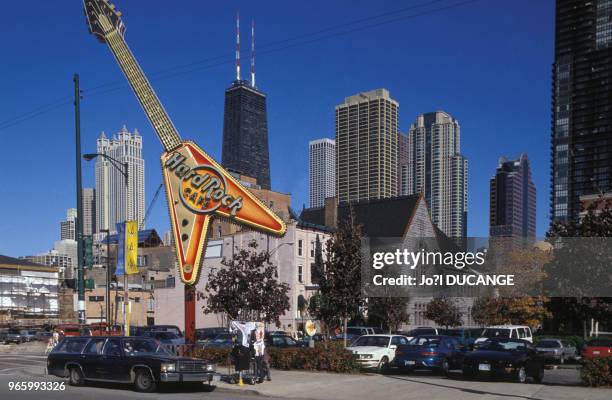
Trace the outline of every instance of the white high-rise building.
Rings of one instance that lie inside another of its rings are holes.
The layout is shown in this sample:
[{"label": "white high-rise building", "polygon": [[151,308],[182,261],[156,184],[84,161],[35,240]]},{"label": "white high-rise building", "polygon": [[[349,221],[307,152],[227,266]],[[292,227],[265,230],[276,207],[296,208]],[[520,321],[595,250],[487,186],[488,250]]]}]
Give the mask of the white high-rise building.
[{"label": "white high-rise building", "polygon": [[460,127],[458,121],[447,113],[442,111],[420,114],[411,126],[408,141],[408,194],[414,194],[423,193],[429,207],[433,223],[449,237],[465,237],[467,233],[467,178],[468,162],[460,152]]},{"label": "white high-rise building", "polygon": [[60,223],[60,240],[75,240],[76,236],[76,226],[77,208],[68,208],[66,215],[66,220]]},{"label": "white high-rise building", "polygon": [[119,168],[123,168],[123,162],[128,164],[128,173],[127,190],[125,176],[106,158],[100,156],[96,158],[96,230],[107,229],[116,232],[116,224],[128,220],[136,220],[141,224],[144,218],[145,210],[144,179],[144,161],[142,157],[142,138],[136,129],[131,134],[125,126],[109,140],[103,131],[97,141],[97,153],[106,154],[120,162]]},{"label": "white high-rise building", "polygon": [[83,222],[83,235],[89,236],[96,232],[96,218],[95,195],[95,188],[83,188],[82,192],[83,214],[84,219]]},{"label": "white high-rise building", "polygon": [[309,142],[309,187],[310,207],[322,207],[326,198],[335,196],[336,178],[335,164],[336,162],[336,145],[335,140],[327,138],[315,140]]}]

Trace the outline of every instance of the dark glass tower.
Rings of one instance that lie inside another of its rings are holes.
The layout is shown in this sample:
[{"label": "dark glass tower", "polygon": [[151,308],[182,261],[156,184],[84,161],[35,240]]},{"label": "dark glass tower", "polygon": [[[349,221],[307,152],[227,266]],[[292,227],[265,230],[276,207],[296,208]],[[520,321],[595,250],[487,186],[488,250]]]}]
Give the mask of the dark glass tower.
[{"label": "dark glass tower", "polygon": [[551,219],[568,222],[577,220],[581,209],[580,196],[612,190],[612,0],[556,0],[555,60],[553,66],[551,160],[552,164]]},{"label": "dark glass tower", "polygon": [[254,178],[263,189],[270,189],[270,177],[266,97],[266,96],[245,80],[236,80],[225,92],[224,124],[223,131],[222,164],[226,168]]},{"label": "dark glass tower", "polygon": [[506,237],[535,238],[536,228],[536,190],[532,178],[529,159],[526,154],[522,154],[517,160],[508,160],[502,157],[499,161],[496,173],[490,180],[490,237]]}]

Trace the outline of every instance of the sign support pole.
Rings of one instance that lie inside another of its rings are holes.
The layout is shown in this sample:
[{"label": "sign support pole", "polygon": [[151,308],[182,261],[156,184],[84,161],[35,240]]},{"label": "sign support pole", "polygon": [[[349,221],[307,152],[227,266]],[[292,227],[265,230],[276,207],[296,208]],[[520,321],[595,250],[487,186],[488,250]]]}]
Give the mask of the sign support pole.
[{"label": "sign support pole", "polygon": [[184,309],[185,331],[185,340],[186,344],[195,344],[196,340],[196,317],[195,313],[196,299],[196,293],[195,286],[184,284]]}]

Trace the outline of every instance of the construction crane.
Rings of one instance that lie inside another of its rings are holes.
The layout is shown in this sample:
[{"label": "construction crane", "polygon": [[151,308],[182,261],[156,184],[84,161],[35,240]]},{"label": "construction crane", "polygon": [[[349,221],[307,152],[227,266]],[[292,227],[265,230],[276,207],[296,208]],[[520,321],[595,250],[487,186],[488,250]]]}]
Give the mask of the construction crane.
[{"label": "construction crane", "polygon": [[139,230],[143,230],[144,224],[148,217],[158,197],[163,186],[163,182],[162,184],[160,184],[155,193],[146,211],[144,218],[141,223],[139,227]]}]

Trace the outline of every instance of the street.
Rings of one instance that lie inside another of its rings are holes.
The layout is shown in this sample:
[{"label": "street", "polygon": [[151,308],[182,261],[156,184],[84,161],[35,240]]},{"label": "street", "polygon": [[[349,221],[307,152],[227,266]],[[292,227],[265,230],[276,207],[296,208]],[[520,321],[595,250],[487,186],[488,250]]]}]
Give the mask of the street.
[{"label": "street", "polygon": [[[294,371],[273,371],[273,380],[259,385],[246,385],[242,387],[221,382],[213,391],[207,391],[197,386],[176,385],[163,387],[156,394],[134,392],[130,385],[99,384],[88,384],[82,387],[69,386],[66,380],[45,375],[46,356],[38,352],[24,352],[29,349],[25,345],[22,352],[9,353],[0,351],[0,397],[12,399],[39,399],[43,390],[18,391],[10,390],[9,383],[26,382],[65,382],[63,386],[57,385],[60,390],[44,391],[45,399],[107,399],[112,396],[115,400],[147,398],[172,399],[253,399],[257,398],[276,399],[300,399],[345,400],[382,398],[421,399],[470,399],[513,399],[534,400],[585,399],[602,400],[610,398],[610,389],[595,389],[580,387],[578,371],[575,365],[567,365],[557,369],[546,370],[543,384],[520,384],[499,380],[464,380],[459,372],[455,371],[447,378],[424,372],[382,375],[371,373],[347,374],[318,373]],[[220,367],[219,372],[224,373],[224,368]]]}]

